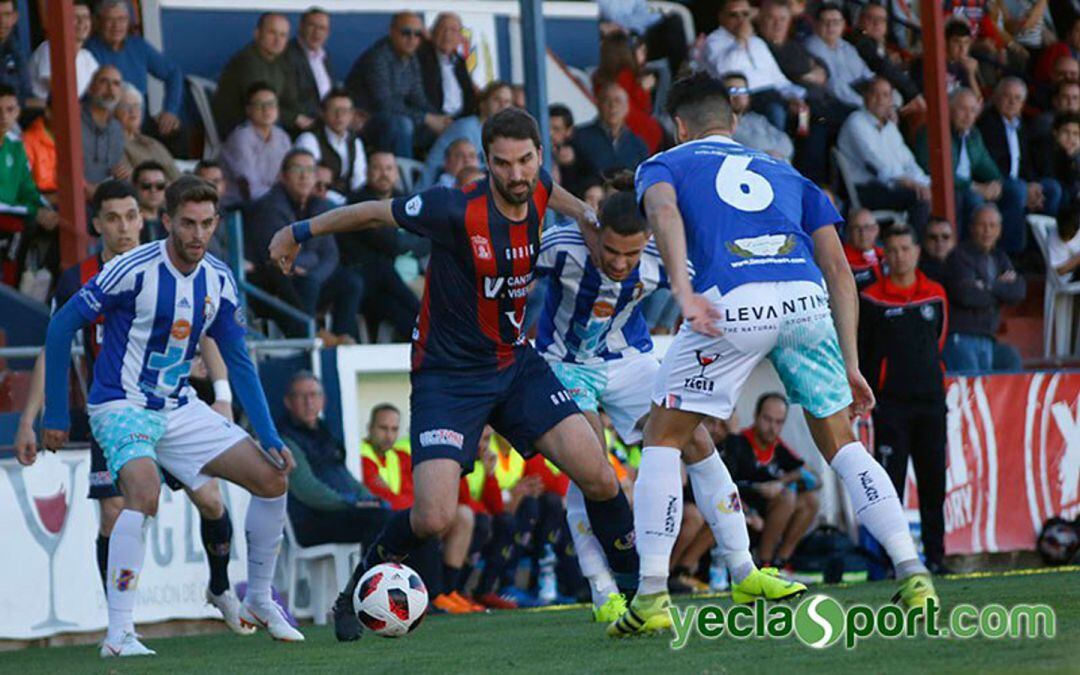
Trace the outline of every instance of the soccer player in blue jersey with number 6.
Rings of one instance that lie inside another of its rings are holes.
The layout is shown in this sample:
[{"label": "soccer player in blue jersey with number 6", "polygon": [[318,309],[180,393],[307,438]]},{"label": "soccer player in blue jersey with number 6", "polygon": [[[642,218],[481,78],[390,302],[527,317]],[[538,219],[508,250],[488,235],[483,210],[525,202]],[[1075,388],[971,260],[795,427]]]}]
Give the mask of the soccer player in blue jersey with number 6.
[{"label": "soccer player in blue jersey with number 6", "polygon": [[[413,335],[410,407],[413,474],[416,498],[413,508],[396,512],[369,551],[366,564],[403,560],[427,538],[439,535],[449,527],[457,505],[459,478],[473,469],[480,435],[488,422],[526,456],[539,451],[573,479],[585,495],[587,512],[621,591],[628,592],[636,587],[638,565],[630,506],[595,434],[567,391],[525,338],[523,323],[528,288],[533,279],[539,250],[541,222],[548,207],[577,220],[587,234],[595,236],[594,216],[585,204],[555,184],[541,165],[541,139],[536,121],[526,112],[511,107],[486,120],[481,134],[490,175],[459,190],[438,187],[404,198],[346,206],[279,230],[270,244],[270,256],[288,273],[301,244],[312,237],[379,226],[400,226],[432,240],[433,248],[421,308]],[[339,641],[356,640],[361,633],[351,594],[366,565],[360,565],[334,607],[335,629]]]},{"label": "soccer player in blue jersey with number 6", "polygon": [[[767,357],[773,363],[793,403],[802,405],[816,445],[844,483],[860,521],[889,553],[902,584],[896,599],[913,608],[937,598],[926,569],[918,558],[897,494],[885,471],[853,435],[848,408],[862,414],[874,406],[873,393],[859,372],[856,346],[857,292],[834,225],[842,220],[824,193],[786,163],[736,143],[731,137],[737,123],[724,84],[702,73],[673,84],[667,103],[681,144],[642,163],[636,174],[636,195],[655,235],[673,291],[685,320],[664,359],[655,384],[635,496],[669,508],[634,509],[641,566],[640,588],[626,614],[608,628],[612,637],[644,632],[662,622],[670,604],[667,591],[668,559],[674,540],[645,536],[649,532],[662,532],[672,504],[676,523],[681,517],[680,455],[704,417],[729,418],[742,388],[756,364]],[[730,567],[736,585],[754,568],[748,557]],[[692,282],[688,273],[688,259],[695,271]]]}]

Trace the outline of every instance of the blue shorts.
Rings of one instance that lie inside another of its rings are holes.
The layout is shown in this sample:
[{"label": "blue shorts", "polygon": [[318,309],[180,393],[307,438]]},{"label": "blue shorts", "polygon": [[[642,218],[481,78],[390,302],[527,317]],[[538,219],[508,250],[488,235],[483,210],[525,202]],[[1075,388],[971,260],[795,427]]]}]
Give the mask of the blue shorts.
[{"label": "blue shorts", "polygon": [[532,447],[535,440],[569,416],[580,412],[571,395],[554,375],[548,365],[530,345],[517,349],[514,363],[503,371],[490,372],[435,370],[419,370],[411,373],[410,432],[413,465],[430,459],[447,458],[457,461],[464,472],[473,471],[479,441],[485,424],[489,424],[526,458],[536,452]]},{"label": "blue shorts", "polygon": [[[91,464],[89,479],[88,499],[99,500],[122,496],[120,488],[109,471],[103,450],[95,438],[91,434],[90,449]],[[183,484],[170,473],[164,469],[160,469],[161,476],[165,484],[174,492],[183,489]]]}]

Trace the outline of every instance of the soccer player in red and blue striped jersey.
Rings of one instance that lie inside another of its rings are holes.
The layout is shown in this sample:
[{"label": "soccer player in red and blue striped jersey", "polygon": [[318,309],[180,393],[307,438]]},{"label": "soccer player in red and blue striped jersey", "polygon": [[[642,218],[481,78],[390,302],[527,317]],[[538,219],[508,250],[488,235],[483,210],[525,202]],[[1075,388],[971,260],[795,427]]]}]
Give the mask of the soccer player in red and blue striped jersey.
[{"label": "soccer player in red and blue striped jersey", "polygon": [[[420,312],[413,335],[410,412],[413,471],[416,499],[413,509],[397,512],[370,550],[366,564],[402,559],[429,537],[437,536],[449,526],[456,506],[460,476],[473,469],[478,440],[487,422],[525,454],[539,452],[559,466],[585,493],[588,515],[622,591],[633,591],[638,563],[633,544],[632,512],[597,438],[570,395],[524,337],[523,324],[527,292],[534,275],[543,217],[548,206],[578,221],[591,237],[594,218],[586,205],[555,184],[541,165],[541,140],[536,120],[520,109],[506,109],[485,121],[482,138],[490,176],[459,190],[437,187],[408,197],[343,207],[279,231],[271,242],[270,255],[288,272],[302,243],[314,236],[381,226],[400,226],[433,240],[433,250]],[[362,572],[363,564],[335,604],[335,627],[339,641],[360,637],[351,594]]]}]

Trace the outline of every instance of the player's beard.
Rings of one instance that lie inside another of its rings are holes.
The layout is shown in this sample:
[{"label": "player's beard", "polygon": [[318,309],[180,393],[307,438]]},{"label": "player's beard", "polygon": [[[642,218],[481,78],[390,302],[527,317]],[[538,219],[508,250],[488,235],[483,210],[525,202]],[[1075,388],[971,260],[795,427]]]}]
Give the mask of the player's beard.
[{"label": "player's beard", "polygon": [[193,242],[184,243],[178,238],[173,239],[173,247],[178,257],[185,263],[189,265],[196,265],[202,260],[206,252],[206,247],[204,246],[196,252],[188,248],[188,244]]},{"label": "player's beard", "polygon": [[[511,204],[516,205],[521,205],[529,202],[535,190],[538,178],[534,177],[531,181],[516,181],[504,186],[496,177],[492,182],[502,198]],[[510,191],[519,185],[528,185],[528,190],[523,196],[519,196]]]}]

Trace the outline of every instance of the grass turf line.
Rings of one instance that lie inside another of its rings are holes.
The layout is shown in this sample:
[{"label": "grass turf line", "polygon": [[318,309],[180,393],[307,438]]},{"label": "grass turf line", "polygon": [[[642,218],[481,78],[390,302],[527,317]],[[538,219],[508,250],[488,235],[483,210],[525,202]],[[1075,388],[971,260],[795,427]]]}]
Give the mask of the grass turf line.
[{"label": "grass turf line", "polygon": [[[317,672],[414,673],[480,673],[533,672],[556,673],[606,672],[671,673],[696,672],[826,673],[945,672],[1080,672],[1080,574],[1075,569],[1059,573],[946,578],[936,582],[947,610],[956,603],[989,604],[1049,603],[1057,613],[1057,637],[1051,640],[866,639],[850,652],[838,644],[820,651],[805,647],[793,637],[782,641],[737,640],[725,637],[710,641],[694,637],[681,652],[671,652],[666,636],[618,641],[607,639],[584,609],[550,612],[504,612],[487,615],[429,617],[416,633],[397,641],[366,635],[359,643],[337,644],[329,628],[305,627],[306,643],[289,645],[271,642],[265,633],[246,638],[229,634],[149,640],[146,644],[160,653],[155,657],[101,661],[94,646],[28,649],[0,655],[0,673],[144,673],[231,672],[286,673]],[[896,587],[892,581],[843,587],[817,587],[844,603],[886,603]],[[705,599],[695,597],[680,604],[703,603]],[[730,598],[709,601],[729,606]]]}]

